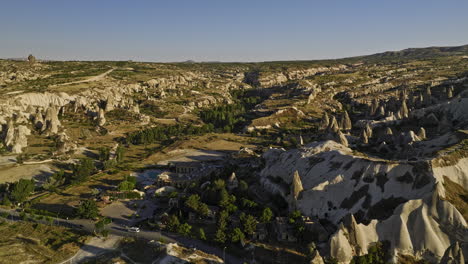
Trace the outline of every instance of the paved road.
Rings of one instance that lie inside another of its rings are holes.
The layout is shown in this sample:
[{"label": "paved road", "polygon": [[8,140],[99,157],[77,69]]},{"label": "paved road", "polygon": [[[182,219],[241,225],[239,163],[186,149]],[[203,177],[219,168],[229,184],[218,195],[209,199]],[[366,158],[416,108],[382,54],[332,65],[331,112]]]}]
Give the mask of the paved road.
[{"label": "paved road", "polygon": [[[142,229],[140,232],[136,233],[128,232],[125,227],[115,223],[111,223],[106,227],[111,235],[123,237],[130,237],[141,238],[149,240],[158,240],[162,239],[167,243],[178,243],[178,244],[188,248],[193,247],[213,255],[223,258],[223,249],[209,245],[199,240],[189,238],[170,233]],[[92,220],[82,219],[76,219],[70,220],[58,218],[53,218],[53,224],[86,231],[93,234],[95,225]],[[231,264],[240,264],[244,262],[241,259],[226,252],[226,263]],[[0,212],[6,212],[10,214],[8,219],[16,221],[20,220],[18,211],[0,208]],[[38,222],[45,224],[49,224],[49,222],[40,219]],[[89,246],[88,244],[83,247]]]}]

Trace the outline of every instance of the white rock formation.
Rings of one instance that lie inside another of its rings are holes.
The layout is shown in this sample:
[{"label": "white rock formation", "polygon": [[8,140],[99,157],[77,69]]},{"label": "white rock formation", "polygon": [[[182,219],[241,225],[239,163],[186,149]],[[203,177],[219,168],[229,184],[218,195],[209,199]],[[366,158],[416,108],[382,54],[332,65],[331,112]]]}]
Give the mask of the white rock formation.
[{"label": "white rock formation", "polygon": [[53,106],[49,106],[51,107],[47,108],[45,117],[44,122],[45,120],[45,126],[43,126],[43,131],[44,131],[50,134],[57,134],[58,132],[58,127],[61,125],[59,120],[58,118],[58,114],[56,108]]},{"label": "white rock formation", "polygon": [[98,122],[98,126],[104,126],[106,123],[105,113],[103,109],[101,108],[100,107],[98,114],[97,120]]},{"label": "white rock formation", "polygon": [[[434,191],[426,195],[420,199],[411,200],[399,206],[391,217],[382,221],[372,220],[369,225],[357,224],[340,230],[332,236],[330,241],[332,257],[339,258],[341,263],[349,263],[354,254],[362,255],[367,253],[367,249],[373,242],[382,241],[390,241],[391,251],[395,259],[400,254],[412,255],[418,257],[426,257],[433,261],[439,261],[451,244],[468,235],[467,223],[455,207],[448,202],[443,200],[444,196],[444,190],[442,185],[438,183]],[[340,251],[333,248],[342,246],[344,248],[354,247],[360,248],[361,252]],[[360,239],[355,239],[342,235],[344,234],[354,232]],[[432,252],[432,256],[427,256],[427,251]]]}]

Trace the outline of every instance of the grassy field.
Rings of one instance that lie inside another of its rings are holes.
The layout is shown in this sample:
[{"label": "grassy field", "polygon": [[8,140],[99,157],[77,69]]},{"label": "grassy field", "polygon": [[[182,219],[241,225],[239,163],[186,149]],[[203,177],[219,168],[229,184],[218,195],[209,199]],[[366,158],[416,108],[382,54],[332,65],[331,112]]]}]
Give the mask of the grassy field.
[{"label": "grassy field", "polygon": [[87,236],[77,233],[66,228],[26,222],[9,223],[5,222],[0,222],[0,263],[57,263],[72,256],[86,240]]}]

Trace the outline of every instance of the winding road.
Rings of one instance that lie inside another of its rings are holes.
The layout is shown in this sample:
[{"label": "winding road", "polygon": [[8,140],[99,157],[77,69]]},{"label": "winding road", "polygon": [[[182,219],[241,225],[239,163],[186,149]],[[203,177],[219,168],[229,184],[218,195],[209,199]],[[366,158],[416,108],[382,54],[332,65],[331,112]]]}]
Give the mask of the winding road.
[{"label": "winding road", "polygon": [[52,85],[49,87],[54,87],[68,85],[83,83],[90,82],[98,81],[102,79],[116,69],[114,68],[111,69],[99,75],[91,77],[87,79],[83,80],[70,82],[58,84]]},{"label": "winding road", "polygon": [[[223,258],[223,249],[207,244],[199,240],[193,239],[175,234],[171,233],[147,230],[143,229],[137,233],[132,233],[127,231],[126,227],[115,223],[112,223],[106,226],[111,236],[114,237],[132,237],[158,241],[163,240],[167,243],[178,243],[178,244],[188,248],[196,248],[207,253]],[[113,245],[95,244],[96,240],[90,239],[75,256],[61,263],[61,264],[76,263],[82,258],[87,258],[101,254],[107,250],[108,252]],[[74,229],[83,230],[89,233],[94,233],[95,224],[92,220],[82,219],[76,219],[70,220],[58,218],[53,218],[53,225],[62,226]],[[20,219],[18,211],[0,208],[0,213],[5,212],[10,215],[7,219],[14,221],[19,221]],[[240,264],[245,262],[241,259],[226,252],[225,257],[225,263],[232,264]],[[35,222],[46,224],[51,224],[44,220],[39,220]],[[91,252],[91,254],[83,253],[85,252]],[[89,250],[91,248],[94,250]]]}]

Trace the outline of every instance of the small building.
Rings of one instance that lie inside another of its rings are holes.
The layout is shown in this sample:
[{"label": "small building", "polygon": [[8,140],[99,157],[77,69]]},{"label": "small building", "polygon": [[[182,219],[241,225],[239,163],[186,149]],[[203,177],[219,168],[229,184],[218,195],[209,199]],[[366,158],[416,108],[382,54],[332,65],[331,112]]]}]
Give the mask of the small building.
[{"label": "small building", "polygon": [[295,230],[293,226],[289,224],[288,217],[276,217],[275,220],[275,231],[277,234],[277,239],[278,241],[287,242],[297,242],[297,238],[295,234]]},{"label": "small building", "polygon": [[175,208],[179,207],[179,198],[177,197],[175,198],[170,198],[168,202],[168,206],[174,208],[175,206]]},{"label": "small building", "polygon": [[266,229],[266,224],[258,224],[255,232],[252,236],[252,239],[262,241],[266,239],[268,234],[267,227]]},{"label": "small building", "polygon": [[171,167],[175,167],[175,172],[180,175],[192,174],[196,174],[201,171],[202,163],[200,162],[173,162],[168,165]]}]

